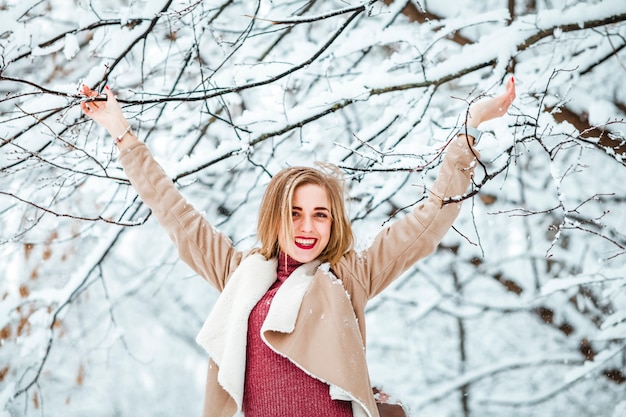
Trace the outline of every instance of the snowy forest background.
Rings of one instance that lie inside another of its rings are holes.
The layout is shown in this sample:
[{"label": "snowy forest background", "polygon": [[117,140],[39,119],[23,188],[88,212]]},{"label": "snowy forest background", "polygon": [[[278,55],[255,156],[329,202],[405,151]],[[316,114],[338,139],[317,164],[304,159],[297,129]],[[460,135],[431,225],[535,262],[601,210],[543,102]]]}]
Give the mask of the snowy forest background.
[{"label": "snowy forest background", "polygon": [[81,81],[100,90],[107,84],[116,91],[137,134],[148,145],[188,199],[242,249],[253,247],[258,203],[270,176],[282,167],[321,161],[339,164],[347,179],[350,213],[361,248],[386,224],[418,204],[436,175],[442,149],[463,121],[468,105],[477,98],[502,92],[505,80],[514,73],[519,95],[507,116],[485,125],[475,184],[467,195],[459,218],[434,255],[415,266],[368,306],[368,355],[373,381],[404,401],[413,416],[568,416],[623,417],[626,413],[626,138],[626,2],[622,0],[395,1],[331,0],[156,0],[0,0],[0,416],[191,416],[200,414],[207,358],[194,339],[218,294],[180,262],[169,240],[124,178],[110,136],[80,114],[78,90]]}]

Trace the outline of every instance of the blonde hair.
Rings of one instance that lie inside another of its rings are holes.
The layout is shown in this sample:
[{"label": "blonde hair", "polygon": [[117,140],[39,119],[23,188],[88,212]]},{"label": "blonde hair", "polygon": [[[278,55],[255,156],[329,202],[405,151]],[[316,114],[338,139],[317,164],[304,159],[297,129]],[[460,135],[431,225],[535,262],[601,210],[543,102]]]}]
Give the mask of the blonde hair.
[{"label": "blonde hair", "polygon": [[319,164],[325,170],[308,167],[292,167],[281,170],[272,179],[268,185],[261,203],[258,221],[257,234],[261,244],[261,254],[268,259],[278,256],[279,247],[279,233],[283,233],[284,241],[290,241],[293,234],[292,215],[292,204],[294,192],[300,185],[311,184],[318,185],[326,190],[330,205],[331,229],[329,241],[327,245],[318,257],[320,261],[334,264],[353,246],[353,235],[351,225],[346,212],[344,198],[344,183],[339,169],[329,164]]}]

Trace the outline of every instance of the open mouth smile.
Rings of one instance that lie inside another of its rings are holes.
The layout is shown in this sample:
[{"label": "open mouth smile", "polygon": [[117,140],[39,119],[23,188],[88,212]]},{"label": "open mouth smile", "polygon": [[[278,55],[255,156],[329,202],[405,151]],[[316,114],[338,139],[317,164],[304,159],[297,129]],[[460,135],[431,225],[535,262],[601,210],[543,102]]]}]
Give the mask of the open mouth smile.
[{"label": "open mouth smile", "polygon": [[297,248],[308,250],[308,249],[312,249],[315,245],[318,239],[314,238],[307,238],[297,237],[299,238],[295,238],[295,244]]}]

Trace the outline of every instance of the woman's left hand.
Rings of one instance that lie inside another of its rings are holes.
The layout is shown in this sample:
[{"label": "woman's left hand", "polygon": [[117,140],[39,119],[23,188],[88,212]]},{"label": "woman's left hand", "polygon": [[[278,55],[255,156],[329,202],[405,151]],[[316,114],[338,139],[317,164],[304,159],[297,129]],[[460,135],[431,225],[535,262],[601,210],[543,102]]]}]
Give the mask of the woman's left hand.
[{"label": "woman's left hand", "polygon": [[498,96],[481,100],[475,103],[470,106],[467,124],[468,126],[476,128],[480,123],[500,117],[506,113],[516,96],[515,83],[514,77],[512,75],[507,83],[505,93]]}]

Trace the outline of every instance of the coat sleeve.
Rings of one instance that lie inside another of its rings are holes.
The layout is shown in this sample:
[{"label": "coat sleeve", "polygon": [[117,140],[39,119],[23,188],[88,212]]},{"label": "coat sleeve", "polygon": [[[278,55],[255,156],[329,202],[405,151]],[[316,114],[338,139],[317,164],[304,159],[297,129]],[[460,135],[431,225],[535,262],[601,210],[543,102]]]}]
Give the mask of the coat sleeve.
[{"label": "coat sleeve", "polygon": [[196,272],[219,290],[223,289],[226,279],[241,261],[242,253],[235,250],[229,238],[214,228],[181,194],[162,168],[154,159],[150,151],[144,143],[139,142],[122,152],[119,159],[132,185],[143,202],[149,207],[159,223],[166,231],[177,248],[180,258]]},{"label": "coat sleeve", "polygon": [[468,141],[458,138],[449,143],[438,177],[434,183],[426,200],[420,204],[409,214],[379,232],[371,246],[362,253],[349,252],[333,269],[340,277],[351,277],[351,280],[343,280],[346,287],[357,285],[361,288],[345,288],[350,292],[357,290],[363,291],[365,299],[370,299],[378,294],[396,278],[408,269],[416,262],[432,253],[452,225],[460,210],[461,203],[442,204],[444,199],[465,194],[470,184],[478,153],[468,145]]}]

